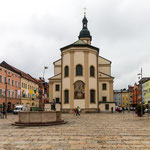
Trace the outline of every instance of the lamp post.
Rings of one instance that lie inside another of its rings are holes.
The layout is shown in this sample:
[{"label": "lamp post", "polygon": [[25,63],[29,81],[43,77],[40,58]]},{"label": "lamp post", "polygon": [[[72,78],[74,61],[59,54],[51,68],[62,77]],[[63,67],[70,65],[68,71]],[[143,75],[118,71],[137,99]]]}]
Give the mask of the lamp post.
[{"label": "lamp post", "polygon": [[141,84],[140,82],[141,86],[141,116],[143,116],[142,107],[142,69],[141,67],[141,72],[138,74],[136,74],[141,76]]},{"label": "lamp post", "polygon": [[48,69],[47,65],[46,67],[45,65],[43,75],[43,79],[44,81],[45,69]]}]

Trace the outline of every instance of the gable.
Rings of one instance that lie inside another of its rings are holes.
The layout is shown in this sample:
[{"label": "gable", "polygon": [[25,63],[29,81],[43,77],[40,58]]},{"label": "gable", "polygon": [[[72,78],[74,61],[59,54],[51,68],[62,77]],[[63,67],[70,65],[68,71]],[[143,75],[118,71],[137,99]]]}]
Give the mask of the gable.
[{"label": "gable", "polygon": [[61,79],[61,74],[62,73],[58,74],[48,79],[51,80]]},{"label": "gable", "polygon": [[59,59],[54,62],[52,63],[55,65],[61,65],[61,59]]},{"label": "gable", "polygon": [[107,59],[100,56],[99,56],[98,60],[98,64],[101,64],[99,65],[104,64],[112,64],[110,63],[112,62]]}]

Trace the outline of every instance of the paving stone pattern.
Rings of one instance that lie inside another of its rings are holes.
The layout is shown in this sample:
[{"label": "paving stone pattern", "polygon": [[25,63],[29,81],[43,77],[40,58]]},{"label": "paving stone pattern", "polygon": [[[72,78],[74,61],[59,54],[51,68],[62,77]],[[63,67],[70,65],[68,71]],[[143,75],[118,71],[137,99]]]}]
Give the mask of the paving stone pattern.
[{"label": "paving stone pattern", "polygon": [[71,149],[78,150],[134,150],[150,150],[150,119],[146,116],[142,117],[138,117],[132,112],[128,113],[117,113],[109,114],[105,113],[81,114],[82,115],[77,117],[72,114],[64,114],[62,115],[65,121],[68,121],[68,123],[63,125],[54,126],[38,127],[17,127],[10,125],[17,120],[18,115],[8,115],[8,119],[0,119],[0,150],[67,150]]}]

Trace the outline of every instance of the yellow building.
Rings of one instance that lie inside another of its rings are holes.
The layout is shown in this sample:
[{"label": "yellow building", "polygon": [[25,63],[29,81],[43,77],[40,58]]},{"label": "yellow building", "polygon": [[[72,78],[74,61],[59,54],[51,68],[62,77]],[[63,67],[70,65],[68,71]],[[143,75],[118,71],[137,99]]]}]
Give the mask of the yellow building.
[{"label": "yellow building", "polygon": [[61,59],[54,62],[54,76],[49,79],[49,90],[50,96],[49,101],[52,102],[54,98],[55,100],[61,102],[61,110],[65,112],[71,112],[75,107],[79,106],[82,110],[86,112],[110,111],[113,106],[115,111],[115,104],[113,101],[113,83],[114,77],[111,76],[111,61],[103,57],[99,56],[99,48],[91,45],[92,38],[89,31],[87,27],[87,19],[84,15],[83,22],[83,27],[79,35],[79,40],[70,45],[68,45],[60,49],[61,51]]},{"label": "yellow building", "polygon": [[28,74],[25,73],[14,67],[12,68],[21,75],[21,85],[20,83],[21,87],[20,93],[21,97],[21,104],[24,105],[28,104],[33,107],[37,107],[39,106],[38,91],[38,80],[37,80]]},{"label": "yellow building", "polygon": [[129,92],[126,90],[122,90],[121,95],[121,107],[128,108],[130,104],[129,97]]},{"label": "yellow building", "polygon": [[25,76],[21,78],[21,104],[28,104],[33,107],[37,107],[39,106],[38,91],[38,82],[29,75],[26,74]]}]

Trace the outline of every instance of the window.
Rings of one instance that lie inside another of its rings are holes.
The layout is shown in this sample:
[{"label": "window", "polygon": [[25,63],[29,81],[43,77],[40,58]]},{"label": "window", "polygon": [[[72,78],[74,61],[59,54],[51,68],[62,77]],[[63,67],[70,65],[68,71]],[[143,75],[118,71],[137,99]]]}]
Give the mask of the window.
[{"label": "window", "polygon": [[95,70],[93,66],[91,66],[90,69],[90,76],[92,77],[96,76],[95,75],[94,76],[95,72],[94,70]]},{"label": "window", "polygon": [[2,89],[0,89],[0,97],[2,97]]},{"label": "window", "polygon": [[4,83],[6,83],[6,77],[4,77]]},{"label": "window", "polygon": [[109,110],[109,104],[105,104],[105,110]]},{"label": "window", "polygon": [[15,91],[15,98],[17,98],[17,91]]},{"label": "window", "polygon": [[15,81],[15,85],[17,88],[17,81]]},{"label": "window", "polygon": [[64,103],[69,103],[69,92],[70,91],[66,90],[64,92]]},{"label": "window", "polygon": [[9,94],[8,96],[10,99],[10,91],[7,93]]},{"label": "window", "polygon": [[14,92],[12,92],[12,98],[14,98]]},{"label": "window", "polygon": [[76,76],[82,76],[82,66],[81,65],[77,65],[76,68]]},{"label": "window", "polygon": [[59,98],[56,98],[56,103],[59,103]]},{"label": "window", "polygon": [[102,90],[106,90],[107,88],[106,83],[103,83],[102,86]]},{"label": "window", "polygon": [[20,82],[18,82],[18,87],[20,87]]},{"label": "window", "polygon": [[59,91],[59,84],[57,84],[55,88],[55,91]]},{"label": "window", "polygon": [[65,68],[65,75],[63,76],[68,77],[69,75],[69,67],[67,65]]},{"label": "window", "polygon": [[90,101],[91,103],[95,103],[95,90],[90,90]]},{"label": "window", "polygon": [[102,96],[102,101],[105,102],[107,101],[107,97],[105,95],[103,98]]},{"label": "window", "polygon": [[0,76],[0,82],[2,82],[2,76]]},{"label": "window", "polygon": [[8,83],[10,86],[10,79],[8,79]]},{"label": "window", "polygon": [[12,80],[12,86],[14,86],[14,80]]}]

